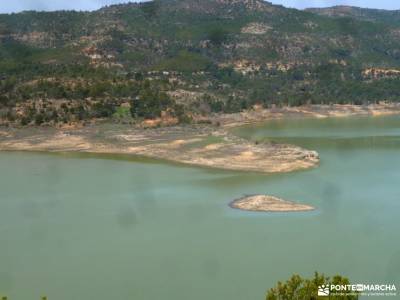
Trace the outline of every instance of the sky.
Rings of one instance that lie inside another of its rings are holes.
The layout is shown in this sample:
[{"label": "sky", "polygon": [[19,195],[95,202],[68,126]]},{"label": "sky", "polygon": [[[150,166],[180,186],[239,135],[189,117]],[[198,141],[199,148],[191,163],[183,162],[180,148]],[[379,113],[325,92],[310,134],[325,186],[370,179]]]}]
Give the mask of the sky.
[{"label": "sky", "polygon": [[[71,10],[71,9],[78,10],[94,10],[106,5],[127,2],[127,0],[83,0],[79,1],[75,0],[0,0],[0,13],[4,13],[19,12],[25,10],[58,10],[62,9]],[[288,7],[292,7],[302,9],[308,7],[324,7],[336,5],[348,5],[373,8],[390,9],[400,9],[400,1],[392,0],[268,0],[276,4],[280,4]]]}]

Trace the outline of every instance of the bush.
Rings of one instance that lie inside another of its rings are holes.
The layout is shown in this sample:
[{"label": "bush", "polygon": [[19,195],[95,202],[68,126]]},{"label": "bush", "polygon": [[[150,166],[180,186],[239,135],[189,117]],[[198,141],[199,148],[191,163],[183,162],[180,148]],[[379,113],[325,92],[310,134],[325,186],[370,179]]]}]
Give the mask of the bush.
[{"label": "bush", "polygon": [[[273,288],[268,291],[266,296],[266,300],[290,300],[294,299],[305,300],[315,300],[319,299],[318,294],[318,287],[325,285],[349,285],[350,283],[348,279],[344,277],[338,275],[333,277],[332,279],[316,272],[312,279],[304,279],[298,275],[293,275],[290,279],[285,282],[280,282]],[[330,295],[329,299],[338,300],[358,300],[358,294],[353,292],[347,291],[341,291],[342,295]]]},{"label": "bush", "polygon": [[131,113],[132,117],[137,118],[153,119],[161,116],[161,112],[165,110],[170,107],[173,102],[166,93],[160,91],[154,87],[151,87],[149,82],[146,81],[143,86],[142,90],[140,92],[138,97],[131,101]]},{"label": "bush", "polygon": [[222,28],[218,27],[213,27],[215,28],[210,29],[207,35],[207,39],[209,39],[213,45],[218,46],[219,46],[225,42],[228,38],[228,32]]},{"label": "bush", "polygon": [[212,65],[212,62],[206,57],[194,52],[191,52],[184,50],[178,53],[175,57],[169,58],[163,61],[159,64],[158,69],[163,70],[169,70],[189,73],[206,70]]}]

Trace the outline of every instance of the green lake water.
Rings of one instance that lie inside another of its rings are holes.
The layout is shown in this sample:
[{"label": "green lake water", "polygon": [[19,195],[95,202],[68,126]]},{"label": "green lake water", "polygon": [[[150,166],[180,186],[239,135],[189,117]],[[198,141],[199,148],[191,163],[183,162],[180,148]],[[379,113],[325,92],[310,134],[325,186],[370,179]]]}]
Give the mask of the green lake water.
[{"label": "green lake water", "polygon": [[[322,165],[315,169],[287,174],[269,175],[188,167],[159,161],[73,154],[0,153],[0,294],[16,300],[38,299],[43,294],[54,300],[88,299],[93,300],[125,299],[140,300],[160,299],[181,300],[249,300],[264,299],[266,290],[280,280],[286,279],[295,272],[310,277],[314,271],[348,276],[354,282],[400,284],[400,117],[367,117],[346,119],[309,119],[272,121],[262,125],[236,129],[235,133],[253,140],[293,143],[319,151]],[[230,201],[244,194],[265,193],[313,205],[318,210],[307,213],[282,213],[274,214],[243,212],[228,207]]]}]

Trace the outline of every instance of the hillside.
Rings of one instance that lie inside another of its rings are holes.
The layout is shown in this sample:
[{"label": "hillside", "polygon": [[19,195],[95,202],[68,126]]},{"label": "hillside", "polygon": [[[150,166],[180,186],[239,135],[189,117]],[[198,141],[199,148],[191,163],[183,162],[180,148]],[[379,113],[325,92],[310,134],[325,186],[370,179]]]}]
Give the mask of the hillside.
[{"label": "hillside", "polygon": [[310,103],[350,103],[359,104],[383,101],[398,101],[400,93],[400,25],[397,12],[369,10],[353,8],[349,11],[337,8],[301,11],[271,4],[260,0],[156,0],[151,2],[114,5],[92,12],[59,11],[55,12],[26,12],[0,16],[0,123],[33,124],[79,122],[96,118],[112,118],[118,121],[127,122],[161,118],[163,123],[189,122],[193,116],[207,115],[213,112],[235,112],[258,105],[269,107],[273,105],[298,105]]},{"label": "hillside", "polygon": [[322,8],[310,8],[305,10],[324,16],[335,17],[348,17],[366,21],[377,22],[385,23],[390,25],[399,26],[400,24],[400,10],[394,10],[392,11],[380,9],[370,9],[357,7],[347,6],[332,6],[334,7]]}]

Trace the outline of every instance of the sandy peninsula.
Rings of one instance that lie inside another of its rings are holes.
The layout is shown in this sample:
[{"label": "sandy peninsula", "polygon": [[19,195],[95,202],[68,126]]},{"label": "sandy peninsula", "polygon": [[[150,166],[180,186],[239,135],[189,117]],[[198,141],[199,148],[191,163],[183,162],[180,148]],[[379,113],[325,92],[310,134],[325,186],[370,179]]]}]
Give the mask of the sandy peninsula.
[{"label": "sandy peninsula", "polygon": [[266,109],[257,109],[235,114],[223,114],[207,117],[207,122],[215,125],[192,125],[144,129],[139,126],[123,125],[98,122],[90,125],[72,128],[36,127],[8,128],[4,127],[0,128],[0,151],[32,151],[55,152],[80,152],[104,154],[113,154],[136,155],[171,161],[184,164],[230,170],[268,173],[289,172],[316,167],[319,163],[319,156],[317,152],[293,145],[269,143],[256,143],[238,137],[231,133],[230,128],[251,123],[264,122],[271,119],[299,117],[313,117],[317,118],[334,117],[343,117],[361,115],[387,115],[400,113],[400,104],[381,103],[367,106],[341,105],[320,105]]},{"label": "sandy peninsula", "polygon": [[284,200],[273,196],[265,195],[250,195],[233,201],[230,204],[231,207],[237,209],[249,211],[266,212],[294,212],[311,211],[316,209],[312,206],[306,205]]},{"label": "sandy peninsula", "polygon": [[72,130],[64,130],[52,128],[32,128],[10,129],[0,135],[0,150],[7,151],[34,151],[57,152],[80,152],[110,154],[125,154],[138,155],[153,158],[162,159],[185,164],[229,170],[246,171],[269,173],[284,172],[306,169],[317,166],[319,162],[319,157],[317,152],[301,148],[293,145],[264,143],[257,144],[233,135],[223,129],[210,126],[190,126],[149,129],[139,129],[122,125],[105,124],[89,126]]}]

